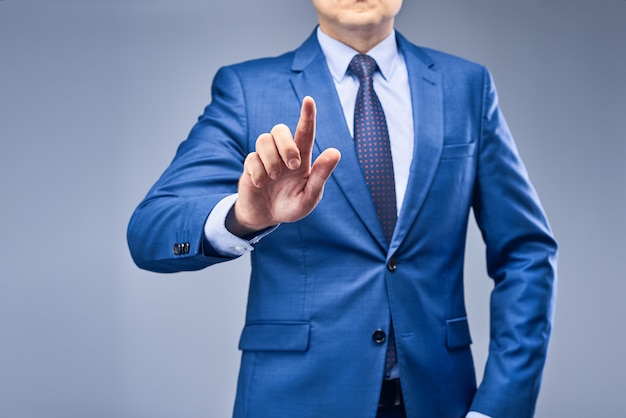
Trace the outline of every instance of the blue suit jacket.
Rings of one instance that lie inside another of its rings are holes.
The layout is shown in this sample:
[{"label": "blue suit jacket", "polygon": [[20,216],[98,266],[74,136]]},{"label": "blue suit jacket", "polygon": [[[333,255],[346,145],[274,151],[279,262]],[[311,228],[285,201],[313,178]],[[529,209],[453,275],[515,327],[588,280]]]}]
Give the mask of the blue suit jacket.
[{"label": "blue suit jacket", "polygon": [[[371,336],[378,328],[387,331],[393,318],[404,398],[409,417],[462,417],[471,408],[495,417],[529,417],[533,414],[551,327],[556,245],[500,110],[490,74],[483,67],[443,53],[414,46],[398,34],[398,44],[407,62],[414,111],[415,145],[407,191],[391,244],[385,242],[326,63],[314,33],[298,50],[278,57],[253,61],[220,69],[214,80],[211,102],[168,168],[136,210],[129,225],[128,240],[135,262],[142,268],[162,272],[200,269],[229,258],[217,253],[202,237],[206,217],[220,199],[235,192],[245,156],[253,149],[256,137],[281,122],[295,129],[302,99],[309,94],[318,104],[318,125],[314,156],[327,147],[337,147],[343,158],[328,182],[321,203],[307,218],[293,224],[284,224],[258,243],[251,256],[252,268],[247,315],[240,342],[243,351],[234,416],[239,417],[375,417],[384,366],[385,344],[377,344]],[[463,267],[467,225],[471,207],[486,243],[488,271],[495,284],[491,301],[491,345],[483,381],[477,391],[463,291]]]}]

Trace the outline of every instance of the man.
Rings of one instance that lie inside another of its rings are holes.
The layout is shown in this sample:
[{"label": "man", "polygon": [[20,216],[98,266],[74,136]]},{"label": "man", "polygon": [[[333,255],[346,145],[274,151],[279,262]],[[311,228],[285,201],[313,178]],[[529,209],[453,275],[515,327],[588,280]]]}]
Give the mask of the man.
[{"label": "man", "polygon": [[[499,109],[490,75],[483,67],[443,53],[414,46],[393,30],[402,0],[313,0],[320,26],[300,48],[282,56],[221,68],[213,83],[212,100],[169,167],[136,210],[129,224],[128,239],[135,262],[142,268],[162,272],[200,269],[251,251],[252,269],[246,322],[238,347],[243,350],[234,417],[461,417],[465,416],[528,417],[533,415],[550,333],[555,275],[556,244]],[[463,292],[463,256],[470,207],[485,239],[489,274],[494,280],[491,307],[491,344],[483,380],[477,390]]]}]

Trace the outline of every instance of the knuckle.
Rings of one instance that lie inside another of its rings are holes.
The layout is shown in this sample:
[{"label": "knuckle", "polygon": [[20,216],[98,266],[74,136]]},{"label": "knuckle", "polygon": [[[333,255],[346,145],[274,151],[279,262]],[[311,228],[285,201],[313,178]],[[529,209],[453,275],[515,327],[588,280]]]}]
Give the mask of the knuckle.
[{"label": "knuckle", "polygon": [[261,148],[265,146],[266,146],[272,142],[272,137],[269,133],[265,133],[260,135],[259,135],[256,141],[255,145],[257,149]]},{"label": "knuckle", "polygon": [[247,167],[248,170],[252,169],[253,166],[258,163],[259,159],[258,153],[256,152],[250,152],[246,157],[244,161],[244,167]]},{"label": "knuckle", "polygon": [[271,133],[273,135],[289,135],[290,137],[291,133],[289,127],[286,125],[281,123],[276,125],[272,128]]},{"label": "knuckle", "polygon": [[290,128],[283,124],[273,126],[271,133],[272,137],[277,145],[281,147],[289,146],[293,141],[293,137]]}]

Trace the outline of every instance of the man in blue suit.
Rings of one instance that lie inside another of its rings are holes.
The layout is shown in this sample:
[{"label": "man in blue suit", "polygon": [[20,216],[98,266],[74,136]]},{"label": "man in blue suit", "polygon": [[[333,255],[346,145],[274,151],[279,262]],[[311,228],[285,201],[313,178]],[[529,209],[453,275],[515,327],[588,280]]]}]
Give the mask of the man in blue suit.
[{"label": "man in blue suit", "polygon": [[[219,69],[213,84],[211,101],[172,162],[133,214],[127,233],[132,256],[139,267],[158,272],[195,270],[251,252],[252,269],[246,321],[238,347],[243,351],[234,413],[235,417],[402,417],[455,418],[468,416],[531,417],[534,412],[551,329],[555,282],[556,244],[501,112],[492,80],[485,67],[440,52],[414,46],[393,29],[402,0],[313,0],[320,26],[297,50],[278,57],[252,61]],[[397,217],[392,234],[386,237],[355,149],[355,99],[362,83],[349,68],[354,55],[366,54],[376,62],[372,83],[385,115],[394,176],[393,185]],[[476,384],[463,291],[464,246],[471,208],[486,244],[488,274],[495,280],[491,300],[491,340],[482,383]]]}]

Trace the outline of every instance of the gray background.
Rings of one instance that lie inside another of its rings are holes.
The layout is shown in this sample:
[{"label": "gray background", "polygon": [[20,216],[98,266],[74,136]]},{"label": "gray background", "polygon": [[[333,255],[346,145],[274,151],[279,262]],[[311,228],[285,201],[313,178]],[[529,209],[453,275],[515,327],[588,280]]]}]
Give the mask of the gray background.
[{"label": "gray background", "polygon": [[[0,418],[115,417],[127,418],[220,417],[230,416],[239,358],[236,347],[246,305],[248,258],[195,273],[162,275],[139,271],[131,262],[125,242],[125,227],[133,209],[168,163],[209,99],[210,81],[219,66],[259,56],[272,55],[297,47],[315,26],[315,14],[309,0],[175,0],[3,0],[0,9]],[[559,297],[554,335],[537,412],[538,417],[624,416],[626,410],[625,383],[625,211],[626,27],[626,0],[406,0],[397,27],[414,42],[454,53],[487,65],[494,74],[504,110],[561,245]],[[468,301],[479,377],[486,353],[489,281],[484,272],[483,247],[472,225],[467,256]]]}]

